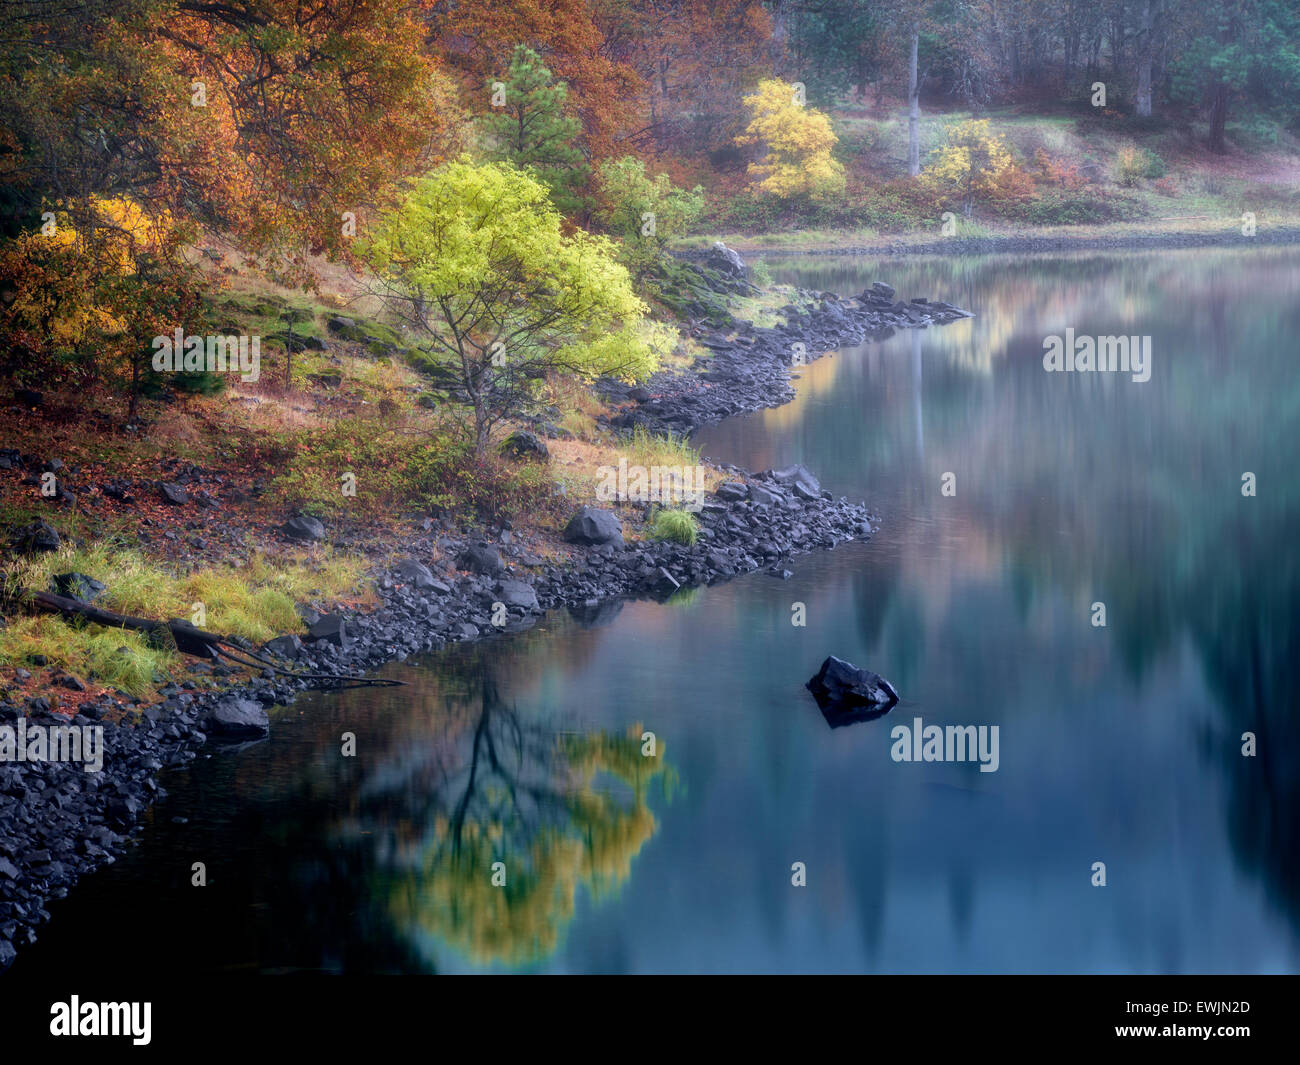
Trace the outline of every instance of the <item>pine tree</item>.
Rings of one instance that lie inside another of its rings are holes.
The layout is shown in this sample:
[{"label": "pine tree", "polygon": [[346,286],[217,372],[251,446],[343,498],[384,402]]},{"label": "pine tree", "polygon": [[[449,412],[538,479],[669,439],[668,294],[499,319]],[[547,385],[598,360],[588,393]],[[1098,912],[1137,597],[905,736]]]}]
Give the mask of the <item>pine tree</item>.
[{"label": "pine tree", "polygon": [[495,93],[491,84],[488,91],[493,93],[493,110],[479,121],[485,142],[485,156],[494,161],[507,161],[521,168],[529,168],[548,189],[555,206],[566,215],[577,214],[584,206],[582,192],[588,181],[590,171],[582,152],[577,145],[582,129],[580,119],[568,113],[568,88],[564,82],[556,82],[538,54],[528,47],[521,45],[515,49],[507,77]]}]

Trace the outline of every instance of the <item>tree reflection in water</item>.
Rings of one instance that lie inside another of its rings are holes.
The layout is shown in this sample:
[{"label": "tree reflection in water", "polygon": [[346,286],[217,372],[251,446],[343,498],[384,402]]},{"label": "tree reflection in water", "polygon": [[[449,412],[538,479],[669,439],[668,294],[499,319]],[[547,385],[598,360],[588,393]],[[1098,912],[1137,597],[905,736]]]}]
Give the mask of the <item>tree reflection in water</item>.
[{"label": "tree reflection in water", "polygon": [[[544,722],[528,719],[503,701],[489,663],[480,658],[457,677],[466,697],[461,713],[448,716],[448,731],[395,756],[363,788],[361,816],[381,857],[376,870],[392,921],[406,936],[449,947],[475,964],[524,965],[542,960],[557,950],[574,915],[579,886],[595,901],[616,891],[630,874],[632,861],[658,827],[646,798],[656,780],[670,797],[673,777],[660,742],[654,755],[643,754],[642,731],[636,726],[623,736],[597,731],[558,733]],[[494,884],[494,862],[503,864],[504,885]]]}]

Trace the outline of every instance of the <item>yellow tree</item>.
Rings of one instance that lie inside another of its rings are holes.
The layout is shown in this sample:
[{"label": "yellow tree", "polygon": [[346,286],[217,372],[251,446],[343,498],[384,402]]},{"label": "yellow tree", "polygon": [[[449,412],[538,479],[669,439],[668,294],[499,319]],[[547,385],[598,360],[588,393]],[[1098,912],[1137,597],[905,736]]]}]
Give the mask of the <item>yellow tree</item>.
[{"label": "yellow tree", "polygon": [[736,142],[742,145],[762,145],[765,149],[764,158],[748,168],[762,193],[783,199],[805,198],[822,203],[843,194],[845,187],[844,167],[831,155],[837,139],[827,115],[803,104],[802,88],[775,78],[760,82],[755,92],[745,97],[743,101],[750,114],[748,125]]},{"label": "yellow tree", "polygon": [[964,216],[969,217],[976,200],[996,192],[1013,173],[1015,165],[1010,152],[1000,137],[993,133],[988,120],[969,120],[948,128],[945,145],[934,153],[933,160],[922,173],[922,178],[944,201],[955,197],[960,203]]}]

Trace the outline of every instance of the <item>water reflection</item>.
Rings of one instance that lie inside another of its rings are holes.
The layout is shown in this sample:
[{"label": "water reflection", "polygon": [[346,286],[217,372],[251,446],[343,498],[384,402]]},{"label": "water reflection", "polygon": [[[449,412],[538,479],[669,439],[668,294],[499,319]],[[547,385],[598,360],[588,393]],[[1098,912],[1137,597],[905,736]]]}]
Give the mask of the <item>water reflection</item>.
[{"label": "water reflection", "polygon": [[454,950],[476,964],[522,965],[544,959],[556,949],[573,917],[580,888],[596,902],[615,893],[631,872],[632,861],[657,829],[647,798],[667,766],[657,740],[633,728],[625,737],[590,730],[561,733],[505,704],[488,663],[478,659],[469,675],[455,676],[467,688],[452,714],[440,715],[443,722],[455,721],[393,751],[363,786],[352,832],[369,835],[378,855],[391,918],[407,936]]},{"label": "water reflection", "polygon": [[[1299,511],[1300,389],[1293,360],[1300,323],[1300,253],[1287,249],[978,260],[797,260],[771,268],[810,287],[854,293],[880,277],[908,296],[943,298],[977,310],[979,317],[941,329],[908,332],[804,366],[795,403],[701,433],[705,454],[756,469],[804,461],[832,492],[868,500],[883,520],[873,541],[799,559],[789,582],[757,574],[662,604],[632,603],[549,617],[532,631],[393,668],[411,687],[310,698],[277,718],[268,744],[177,776],[141,848],[55,906],[55,920],[14,973],[142,969],[684,971],[1293,971],[1300,967],[1300,711],[1295,670],[1300,574],[1291,542]],[[829,730],[804,684],[829,653],[884,674],[900,691],[899,720],[1001,726],[1001,768],[891,762],[886,722]],[[1150,382],[1042,372],[1042,338],[1064,330],[1154,337]],[[212,886],[196,896],[187,873],[194,859],[208,861]],[[658,761],[640,755],[644,730],[659,738]],[[1090,887],[1094,860],[1108,863],[1108,887]],[[339,757],[342,733],[357,735],[357,758]],[[792,862],[806,863],[808,887],[791,886]],[[1089,624],[1094,601],[1107,603],[1107,627]],[[1257,757],[1241,756],[1242,732],[1257,735]],[[491,886],[491,862],[505,862],[506,886]],[[1242,472],[1256,474],[1258,494],[1241,495]],[[807,626],[790,625],[794,602],[806,607]],[[946,472],[956,474],[956,496],[939,492]]]}]

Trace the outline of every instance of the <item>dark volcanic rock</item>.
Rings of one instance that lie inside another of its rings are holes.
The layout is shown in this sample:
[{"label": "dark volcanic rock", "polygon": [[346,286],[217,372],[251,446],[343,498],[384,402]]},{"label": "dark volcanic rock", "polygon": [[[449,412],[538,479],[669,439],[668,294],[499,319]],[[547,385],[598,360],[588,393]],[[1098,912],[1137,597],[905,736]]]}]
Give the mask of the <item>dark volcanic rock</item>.
[{"label": "dark volcanic rock", "polygon": [[329,614],[322,617],[309,627],[308,637],[309,641],[322,641],[344,649],[349,646],[351,635],[348,629],[346,618],[340,614]]},{"label": "dark volcanic rock", "polygon": [[717,271],[727,277],[745,279],[748,275],[748,269],[744,261],[738,253],[726,246],[723,242],[715,241],[703,260],[703,265],[707,268]]},{"label": "dark volcanic rock", "polygon": [[263,645],[263,650],[280,657],[292,660],[297,659],[304,649],[302,641],[297,635],[287,634],[268,641]]},{"label": "dark volcanic rock", "polygon": [[457,559],[456,563],[459,568],[483,575],[494,575],[504,569],[504,563],[497,548],[489,544],[472,544],[467,547]]},{"label": "dark volcanic rock", "polygon": [[291,539],[309,542],[324,540],[325,535],[325,528],[319,520],[309,515],[297,515],[282,525],[282,532]]},{"label": "dark volcanic rock", "polygon": [[591,545],[601,545],[609,543],[623,545],[621,521],[612,512],[584,505],[571,518],[564,531],[563,538],[569,542]]},{"label": "dark volcanic rock", "polygon": [[496,589],[501,601],[507,606],[529,611],[539,609],[539,604],[536,594],[532,586],[522,581],[506,579],[497,583]]},{"label": "dark volcanic rock", "polygon": [[221,701],[210,711],[204,722],[207,732],[224,738],[245,739],[261,737],[269,733],[269,718],[261,704],[253,700],[242,698],[229,698]]},{"label": "dark volcanic rock", "polygon": [[75,571],[54,575],[51,580],[51,589],[55,594],[91,603],[108,591],[106,585],[90,576]]},{"label": "dark volcanic rock", "polygon": [[544,441],[534,433],[524,430],[518,430],[510,435],[503,444],[503,452],[519,457],[531,456],[544,459],[549,458],[549,450]]},{"label": "dark volcanic rock", "polygon": [[830,655],[823,663],[818,673],[807,684],[828,723],[834,727],[884,716],[898,701],[900,697],[890,682],[877,674],[857,667]]},{"label": "dark volcanic rock", "polygon": [[789,486],[801,497],[810,500],[820,499],[821,489],[819,482],[804,466],[797,464],[781,470],[770,471],[772,478],[780,484]]},{"label": "dark volcanic rock", "polygon": [[393,573],[398,580],[422,591],[438,588],[444,591],[448,590],[446,585],[436,579],[428,567],[414,559],[403,559],[393,567]]},{"label": "dark volcanic rock", "polygon": [[59,549],[61,541],[55,529],[44,521],[37,520],[19,529],[13,540],[13,545],[17,550],[25,552],[51,552]]},{"label": "dark volcanic rock", "polygon": [[169,505],[179,506],[187,504],[189,500],[188,492],[181,485],[171,482],[163,482],[158,485],[160,498]]}]

